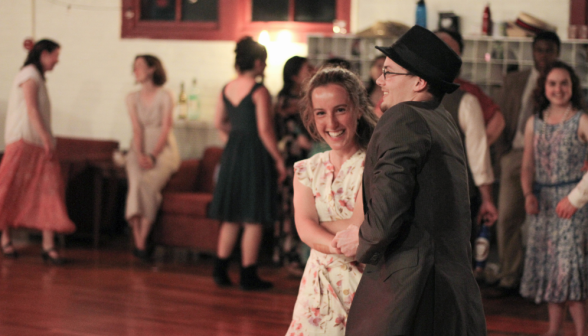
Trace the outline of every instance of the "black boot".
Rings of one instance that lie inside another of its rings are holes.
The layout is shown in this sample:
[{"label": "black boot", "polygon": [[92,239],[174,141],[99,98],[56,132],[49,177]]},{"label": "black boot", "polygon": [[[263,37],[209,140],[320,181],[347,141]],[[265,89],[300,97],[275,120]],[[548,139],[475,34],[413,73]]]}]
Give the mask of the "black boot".
[{"label": "black boot", "polygon": [[213,278],[215,282],[218,286],[225,287],[232,285],[231,281],[228,275],[229,258],[223,259],[216,257],[213,273]]},{"label": "black boot", "polygon": [[246,290],[263,290],[272,288],[273,286],[271,282],[264,281],[259,278],[257,274],[257,266],[255,265],[245,267],[241,267],[241,274],[240,285],[241,289]]}]

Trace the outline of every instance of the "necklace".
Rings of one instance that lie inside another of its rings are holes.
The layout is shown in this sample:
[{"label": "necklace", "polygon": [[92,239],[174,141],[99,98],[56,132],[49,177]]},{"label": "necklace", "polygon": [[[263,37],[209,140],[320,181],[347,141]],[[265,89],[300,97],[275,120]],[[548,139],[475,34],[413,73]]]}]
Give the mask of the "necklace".
[{"label": "necklace", "polygon": [[[544,122],[542,131],[545,138],[547,138],[547,131],[546,133],[547,125],[547,120],[550,114],[551,106],[549,106],[544,112],[544,118],[543,122]],[[571,109],[572,105],[570,104],[565,111],[563,117],[559,123],[552,125],[556,126],[558,131],[559,131],[560,127],[567,119],[571,111]]]}]

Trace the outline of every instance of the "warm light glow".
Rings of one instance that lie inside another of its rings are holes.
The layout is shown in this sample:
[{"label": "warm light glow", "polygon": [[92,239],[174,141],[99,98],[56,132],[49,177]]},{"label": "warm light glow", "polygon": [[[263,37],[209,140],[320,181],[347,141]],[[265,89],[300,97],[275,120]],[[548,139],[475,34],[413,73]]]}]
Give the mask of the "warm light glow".
[{"label": "warm light glow", "polygon": [[277,38],[277,42],[280,43],[290,43],[292,40],[292,34],[290,31],[286,30],[281,30],[278,34]]},{"label": "warm light glow", "polygon": [[340,27],[338,26],[333,26],[333,32],[335,33],[339,33],[340,31]]},{"label": "warm light glow", "polygon": [[267,47],[268,46],[270,41],[270,37],[268,32],[267,30],[263,30],[260,34],[258,38],[258,42],[263,45]]}]

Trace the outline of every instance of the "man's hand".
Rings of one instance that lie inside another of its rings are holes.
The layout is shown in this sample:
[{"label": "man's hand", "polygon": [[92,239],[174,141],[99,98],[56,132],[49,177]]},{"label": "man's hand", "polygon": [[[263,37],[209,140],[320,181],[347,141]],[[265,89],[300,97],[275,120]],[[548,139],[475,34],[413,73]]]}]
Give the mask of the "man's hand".
[{"label": "man's hand", "polygon": [[359,227],[351,224],[348,228],[342,231],[338,232],[332,242],[345,256],[350,257],[355,257],[359,243]]},{"label": "man's hand", "polygon": [[495,206],[492,202],[483,202],[480,207],[477,222],[479,225],[484,219],[484,225],[489,226],[493,226],[496,221],[498,217],[498,212]]},{"label": "man's hand", "polygon": [[570,203],[570,202],[567,196],[566,196],[559,202],[556,208],[556,212],[558,216],[564,219],[568,219],[572,217],[578,209]]}]

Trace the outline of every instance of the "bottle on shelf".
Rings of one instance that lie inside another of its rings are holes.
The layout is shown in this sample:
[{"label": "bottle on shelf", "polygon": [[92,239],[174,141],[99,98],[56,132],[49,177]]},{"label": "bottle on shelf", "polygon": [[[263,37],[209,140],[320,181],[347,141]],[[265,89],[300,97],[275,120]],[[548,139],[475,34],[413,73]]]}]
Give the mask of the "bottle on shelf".
[{"label": "bottle on shelf", "polygon": [[482,31],[482,35],[489,36],[493,35],[492,34],[492,23],[491,14],[489,6],[489,4],[487,4],[484,10],[483,15]]},{"label": "bottle on shelf", "polygon": [[188,96],[188,119],[195,120],[199,118],[200,116],[200,108],[199,91],[197,85],[197,81],[195,77],[192,82],[192,84],[189,95]]},{"label": "bottle on shelf", "polygon": [[178,99],[178,119],[182,120],[187,119],[188,113],[187,95],[186,94],[183,81],[181,82],[179,98]]},{"label": "bottle on shelf", "polygon": [[416,25],[418,25],[422,27],[427,28],[427,14],[425,2],[424,0],[419,0],[417,4],[416,13]]}]

